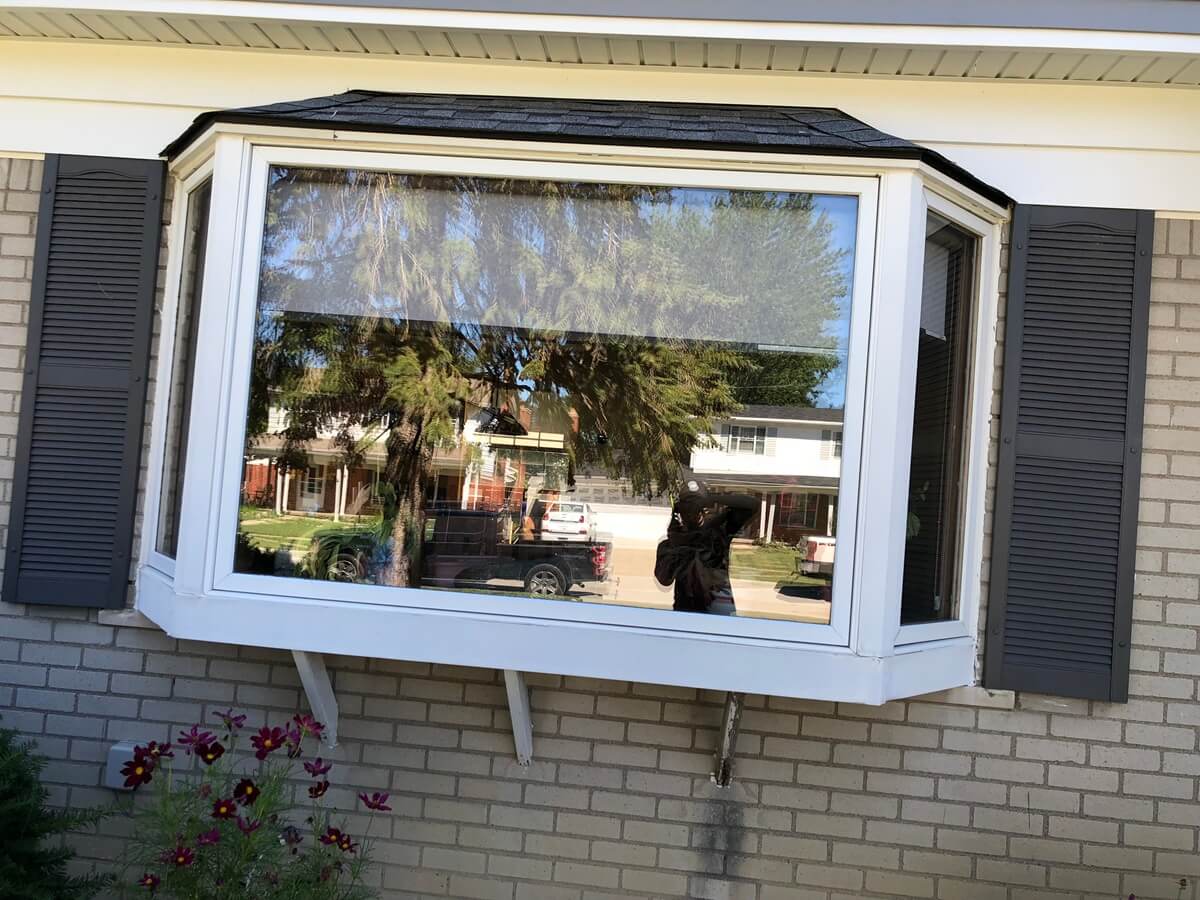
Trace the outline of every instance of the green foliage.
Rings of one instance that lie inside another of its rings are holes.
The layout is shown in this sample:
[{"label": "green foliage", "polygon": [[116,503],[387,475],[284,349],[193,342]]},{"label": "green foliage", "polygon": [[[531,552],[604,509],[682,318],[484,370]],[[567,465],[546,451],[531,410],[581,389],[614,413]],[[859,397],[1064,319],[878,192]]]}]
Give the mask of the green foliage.
[{"label": "green foliage", "polygon": [[[222,743],[211,734],[188,747],[138,747],[131,764],[147,766],[150,797],[138,796],[131,812],[134,827],[120,883],[121,897],[152,896],[188,900],[369,900],[377,893],[363,881],[370,866],[370,841],[355,839],[335,826],[322,798],[329,785],[322,773],[308,781],[314,790],[325,784],[316,797],[299,805],[295,778],[304,740],[319,733],[321,727],[308,718],[314,729],[289,723],[286,731],[276,729],[271,751],[259,762],[236,753],[238,721],[229,711]],[[214,747],[229,748],[211,763],[204,764]],[[193,758],[200,771],[190,768]]]},{"label": "green foliage", "polygon": [[68,876],[67,865],[75,853],[57,840],[67,833],[94,824],[108,814],[106,810],[52,811],[45,808],[47,792],[38,779],[46,761],[34,752],[33,744],[19,742],[12,730],[0,730],[0,892],[6,900],[82,900],[93,896],[109,882],[105,876]]}]

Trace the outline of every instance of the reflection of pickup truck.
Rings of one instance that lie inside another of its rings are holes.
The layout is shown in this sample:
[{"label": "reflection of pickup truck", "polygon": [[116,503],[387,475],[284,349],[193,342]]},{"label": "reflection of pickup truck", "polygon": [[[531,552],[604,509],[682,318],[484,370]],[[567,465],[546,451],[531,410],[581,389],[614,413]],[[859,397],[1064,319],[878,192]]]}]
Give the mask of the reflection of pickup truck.
[{"label": "reflection of pickup truck", "polygon": [[564,595],[573,585],[607,580],[611,555],[611,543],[595,541],[550,541],[519,538],[510,544],[500,540],[499,515],[490,512],[448,509],[431,512],[426,521],[422,568],[424,585],[449,587],[486,586],[493,580],[521,581],[529,593],[542,596]]}]

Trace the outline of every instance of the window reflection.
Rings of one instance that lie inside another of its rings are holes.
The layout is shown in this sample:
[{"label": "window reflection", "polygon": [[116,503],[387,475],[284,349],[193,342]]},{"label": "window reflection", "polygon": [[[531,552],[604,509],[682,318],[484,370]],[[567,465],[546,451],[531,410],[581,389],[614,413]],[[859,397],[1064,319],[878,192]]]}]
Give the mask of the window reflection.
[{"label": "window reflection", "polygon": [[455,589],[562,599],[825,622],[829,619],[856,212],[855,198],[823,195],[273,168],[268,195],[235,567],[238,571],[386,585]]}]

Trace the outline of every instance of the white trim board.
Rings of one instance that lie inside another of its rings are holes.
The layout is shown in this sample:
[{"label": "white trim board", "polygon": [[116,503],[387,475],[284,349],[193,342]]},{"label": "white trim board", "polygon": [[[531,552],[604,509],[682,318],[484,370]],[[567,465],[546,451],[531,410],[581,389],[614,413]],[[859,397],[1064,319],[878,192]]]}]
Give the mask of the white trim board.
[{"label": "white trim board", "polygon": [[6,0],[10,9],[92,11],[104,13],[249,19],[377,25],[454,30],[624,36],[639,38],[693,38],[717,40],[782,41],[939,47],[993,47],[1009,49],[1065,49],[1121,52],[1200,53],[1200,35],[1056,28],[1040,28],[827,23],[770,21],[766,22],[620,16],[586,16],[426,9],[390,6],[351,6],[310,3],[264,3],[245,0],[62,0]]}]

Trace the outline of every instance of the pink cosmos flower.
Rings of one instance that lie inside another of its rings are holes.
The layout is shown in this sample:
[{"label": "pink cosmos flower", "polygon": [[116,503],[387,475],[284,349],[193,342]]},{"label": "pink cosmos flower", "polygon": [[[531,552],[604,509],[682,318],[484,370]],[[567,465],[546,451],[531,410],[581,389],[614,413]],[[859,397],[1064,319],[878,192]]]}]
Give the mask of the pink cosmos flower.
[{"label": "pink cosmos flower", "polygon": [[311,762],[305,762],[304,767],[307,772],[314,777],[319,777],[328,773],[332,767],[332,763],[327,763],[320,757],[317,758]]},{"label": "pink cosmos flower", "polygon": [[284,745],[286,738],[285,732],[280,727],[263,727],[251,739],[251,744],[256,750],[255,756],[259,760],[265,760],[268,755]]},{"label": "pink cosmos flower", "polygon": [[367,808],[374,811],[391,811],[392,808],[386,804],[389,797],[389,793],[374,792],[370,797],[365,793],[361,793],[357,796]]}]

